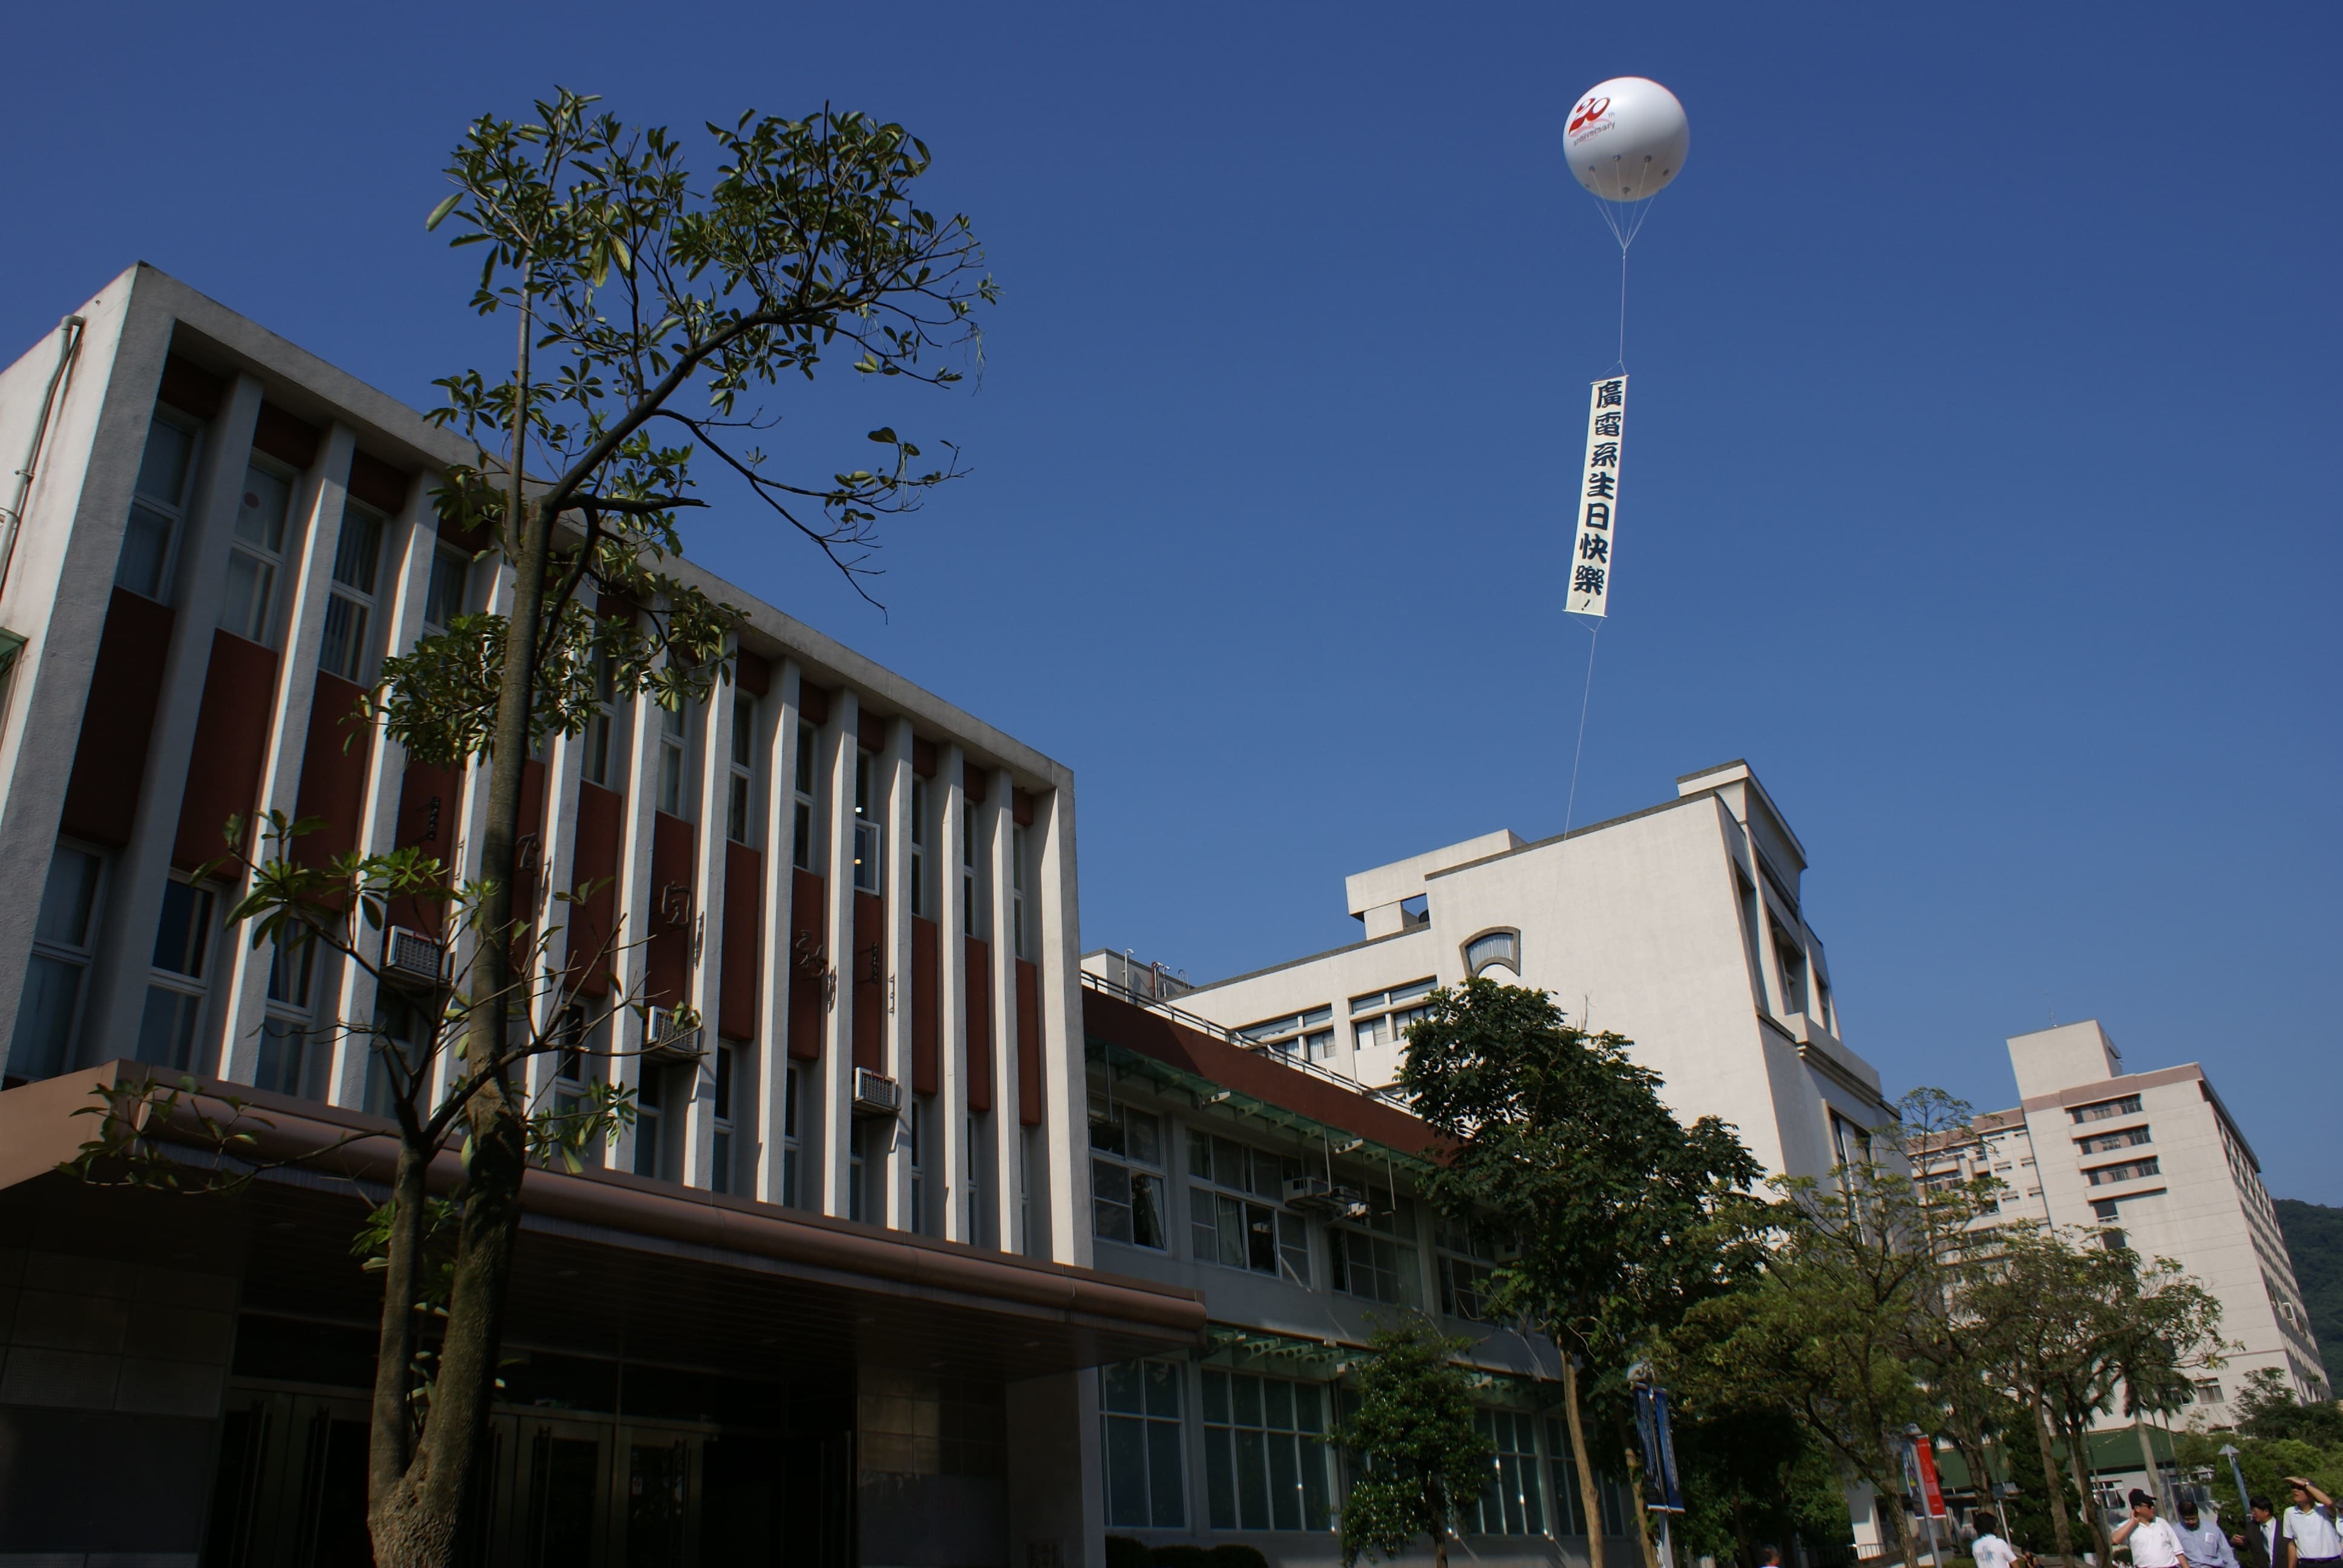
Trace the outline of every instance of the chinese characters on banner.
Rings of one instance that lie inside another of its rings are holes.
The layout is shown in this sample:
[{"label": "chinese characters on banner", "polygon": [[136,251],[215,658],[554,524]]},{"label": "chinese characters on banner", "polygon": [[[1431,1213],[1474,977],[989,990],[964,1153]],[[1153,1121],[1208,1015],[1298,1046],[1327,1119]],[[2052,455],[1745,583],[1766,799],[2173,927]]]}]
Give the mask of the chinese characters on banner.
[{"label": "chinese characters on banner", "polygon": [[1585,460],[1577,499],[1577,526],[1568,568],[1567,612],[1604,617],[1614,561],[1626,377],[1623,375],[1592,384]]}]

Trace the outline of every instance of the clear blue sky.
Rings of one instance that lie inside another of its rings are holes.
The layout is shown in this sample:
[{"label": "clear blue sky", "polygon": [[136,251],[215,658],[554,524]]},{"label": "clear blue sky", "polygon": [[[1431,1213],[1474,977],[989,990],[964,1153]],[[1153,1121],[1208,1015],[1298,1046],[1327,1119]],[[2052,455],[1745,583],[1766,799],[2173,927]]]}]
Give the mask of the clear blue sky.
[{"label": "clear blue sky", "polygon": [[1698,766],[1747,756],[1811,849],[1806,905],[1828,946],[1848,1038],[1900,1088],[1936,1082],[1986,1106],[2012,1101],[2005,1034],[2096,1014],[2138,1066],[2201,1059],[2247,1126],[2278,1194],[2342,1203],[2337,727],[2338,102],[2343,14],[2332,6],[1640,7],[1355,5],[194,7],[129,4],[106,15],[35,6],[12,26],[0,343],[8,357],[141,256],[419,407],[433,377],[506,352],[463,308],[469,269],[422,234],[446,151],[475,112],[517,113],[557,80],[670,126],[839,102],[900,119],[936,148],[935,202],[972,214],[1004,288],[980,390],[958,397],[847,389],[775,443],[819,467],[871,420],[964,442],[977,474],[892,533],[883,620],[746,509],[695,520],[694,552],[759,593],[1068,762],[1080,777],[1084,937],[1212,977],[1352,940],[1343,874],[1502,826],[1539,837],[1560,829],[1587,635],[1559,614],[1564,512],[1588,379],[1614,359],[1615,251],[1556,153],[1563,116],[1584,86],[1623,72],[1665,81],[1689,107],[1694,149],[1637,246],[1628,357],[1637,379],[1620,570],[1595,680],[1577,820],[1643,808]]}]

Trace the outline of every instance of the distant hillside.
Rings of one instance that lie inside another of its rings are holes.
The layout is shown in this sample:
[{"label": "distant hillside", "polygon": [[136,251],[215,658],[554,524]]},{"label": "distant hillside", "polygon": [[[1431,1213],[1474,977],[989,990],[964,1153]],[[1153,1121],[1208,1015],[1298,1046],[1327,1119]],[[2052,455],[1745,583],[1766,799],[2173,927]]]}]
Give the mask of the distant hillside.
[{"label": "distant hillside", "polygon": [[2298,1282],[2308,1312],[2312,1330],[2331,1381],[2343,1379],[2343,1209],[2292,1200],[2277,1199],[2275,1206]]}]

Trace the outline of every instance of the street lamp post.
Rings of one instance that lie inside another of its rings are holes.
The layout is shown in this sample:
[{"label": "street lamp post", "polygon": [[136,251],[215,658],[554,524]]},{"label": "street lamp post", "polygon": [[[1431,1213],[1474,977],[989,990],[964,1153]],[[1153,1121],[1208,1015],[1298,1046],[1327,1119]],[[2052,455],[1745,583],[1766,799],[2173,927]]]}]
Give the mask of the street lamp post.
[{"label": "street lamp post", "polygon": [[2239,1451],[2234,1444],[2226,1443],[2217,1451],[2227,1462],[2241,1503],[2240,1526],[2251,1523],[2251,1501],[2237,1462]]}]

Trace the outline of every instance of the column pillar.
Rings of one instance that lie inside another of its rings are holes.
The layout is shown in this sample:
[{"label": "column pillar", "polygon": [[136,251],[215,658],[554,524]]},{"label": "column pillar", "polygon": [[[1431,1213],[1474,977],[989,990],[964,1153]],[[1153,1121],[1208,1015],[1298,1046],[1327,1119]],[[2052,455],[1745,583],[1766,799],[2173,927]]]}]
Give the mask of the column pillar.
[{"label": "column pillar", "polygon": [[944,1209],[941,1234],[950,1241],[971,1242],[967,1196],[970,1151],[967,1060],[970,1024],[966,988],[966,936],[961,889],[965,843],[965,756],[959,744],[943,746],[939,761],[940,828],[936,839],[939,865],[939,1025],[940,1061],[936,1171],[941,1181]]},{"label": "column pillar", "polygon": [[[695,896],[689,976],[684,1001],[700,1014],[700,1056],[690,1080],[683,1179],[687,1185],[710,1189],[716,1184],[713,1164],[716,1081],[725,885],[729,837],[728,809],[735,688],[721,680],[710,691],[702,727],[697,810]],[[734,1117],[738,1121],[739,1080],[736,1070]]]},{"label": "column pillar", "polygon": [[[791,1065],[787,1042],[792,988],[802,982],[795,973],[791,916],[794,884],[794,819],[802,671],[794,659],[781,660],[774,687],[779,709],[769,749],[770,781],[763,816],[766,843],[762,900],[765,924],[759,989],[756,1127],[758,1141],[757,1171],[753,1191],[759,1201],[778,1205],[784,1201],[787,1078]],[[800,1121],[800,1144],[809,1130]]]},{"label": "column pillar", "polygon": [[[849,1188],[853,1132],[851,1099],[853,1018],[860,999],[855,984],[852,932],[853,876],[853,790],[859,740],[859,702],[852,690],[840,687],[830,706],[830,720],[823,739],[827,776],[817,815],[828,867],[825,946],[837,976],[833,1005],[826,1019],[820,1077],[823,1091],[818,1098],[821,1129],[820,1212],[843,1219],[853,1211]],[[801,1100],[801,1116],[809,1108]]]}]

